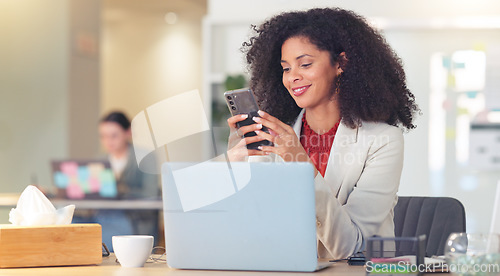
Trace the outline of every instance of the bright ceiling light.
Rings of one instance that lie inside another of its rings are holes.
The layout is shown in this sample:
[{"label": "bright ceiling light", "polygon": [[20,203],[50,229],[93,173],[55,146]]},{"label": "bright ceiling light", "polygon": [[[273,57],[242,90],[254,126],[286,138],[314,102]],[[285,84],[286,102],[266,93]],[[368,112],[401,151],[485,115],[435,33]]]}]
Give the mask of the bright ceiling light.
[{"label": "bright ceiling light", "polygon": [[168,24],[172,25],[176,23],[177,23],[177,18],[178,20],[177,14],[173,12],[168,12],[164,17],[165,22]]}]

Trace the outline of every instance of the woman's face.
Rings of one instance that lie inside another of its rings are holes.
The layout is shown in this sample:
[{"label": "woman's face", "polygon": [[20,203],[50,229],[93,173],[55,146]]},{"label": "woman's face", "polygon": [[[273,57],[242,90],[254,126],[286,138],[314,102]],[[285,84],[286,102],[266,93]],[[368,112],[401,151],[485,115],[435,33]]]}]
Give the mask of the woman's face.
[{"label": "woman's face", "polygon": [[130,130],[124,130],[118,123],[112,122],[102,122],[99,126],[99,131],[101,143],[105,151],[110,154],[120,153],[122,151],[128,146],[130,135]]},{"label": "woman's face", "polygon": [[340,68],[331,64],[330,55],[328,51],[319,50],[314,44],[310,43],[308,38],[300,36],[298,37],[292,37],[288,39],[283,43],[281,51],[281,63],[283,70],[282,82],[300,108],[313,108],[323,104],[328,104],[332,98],[331,89],[337,75],[342,72]]}]

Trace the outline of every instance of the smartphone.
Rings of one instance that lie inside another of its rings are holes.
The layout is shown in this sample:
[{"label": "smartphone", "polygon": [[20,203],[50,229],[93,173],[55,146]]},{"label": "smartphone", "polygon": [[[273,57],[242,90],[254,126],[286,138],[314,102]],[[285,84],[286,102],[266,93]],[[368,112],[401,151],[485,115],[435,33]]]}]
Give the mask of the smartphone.
[{"label": "smartphone", "polygon": [[365,265],[366,261],[366,257],[365,257],[364,253],[360,252],[354,254],[349,257],[348,258],[348,264],[351,265]]},{"label": "smartphone", "polygon": [[[257,104],[251,89],[244,88],[242,89],[227,91],[224,94],[225,99],[232,116],[243,114],[248,114],[248,118],[243,121],[238,122],[237,125],[238,128],[248,125],[255,124],[252,118],[255,117],[260,117],[258,113],[259,108]],[[272,141],[264,140],[246,145],[248,149],[258,149],[259,146],[273,146]],[[251,137],[256,135],[255,131],[244,134],[245,137]],[[264,125],[262,130],[268,133],[270,132]]]}]

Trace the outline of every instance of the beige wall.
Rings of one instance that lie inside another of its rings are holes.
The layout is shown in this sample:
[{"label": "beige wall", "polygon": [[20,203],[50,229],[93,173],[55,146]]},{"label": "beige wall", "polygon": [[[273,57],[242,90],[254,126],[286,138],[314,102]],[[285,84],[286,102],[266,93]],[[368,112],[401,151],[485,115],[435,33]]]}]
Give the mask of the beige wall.
[{"label": "beige wall", "polygon": [[64,0],[45,1],[29,0],[0,1],[0,188],[0,192],[11,192],[20,191],[30,183],[30,177],[33,173],[38,176],[39,181],[48,180],[50,173],[48,159],[64,156],[67,152],[67,122],[68,50],[68,2]]},{"label": "beige wall", "polygon": [[[33,0],[18,0],[14,1],[0,1],[0,192],[20,192],[27,185],[31,183],[31,175],[36,175],[39,181],[49,180],[50,171],[48,159],[64,156],[67,152],[67,119],[65,115],[67,111],[67,92],[68,34],[68,3],[64,0],[43,1]],[[0,208],[0,223],[8,223],[8,208]]]},{"label": "beige wall", "polygon": [[68,20],[70,24],[68,45],[69,49],[68,88],[67,92],[68,96],[68,110],[67,115],[69,123],[68,126],[68,138],[69,148],[68,157],[75,158],[91,158],[99,155],[99,142],[97,128],[99,118],[100,102],[100,53],[99,49],[101,24],[101,0],[70,0],[69,15]]},{"label": "beige wall", "polygon": [[[145,3],[136,3],[122,4],[131,1],[105,0],[103,4],[102,63],[102,75],[101,112],[105,113],[113,109],[123,109],[132,117],[145,108],[159,101],[181,92],[201,88],[201,20],[206,10],[205,1],[185,1],[189,4],[184,7],[178,7],[170,2],[176,1],[163,1],[165,6],[152,7],[144,7]],[[169,25],[165,22],[164,17],[167,12],[176,12],[178,19],[176,24]]]},{"label": "beige wall", "polygon": [[[202,75],[201,64],[202,60],[201,51],[202,43],[201,22],[206,10],[206,0],[178,1],[163,1],[103,0],[102,49],[102,59],[101,114],[117,109],[125,111],[131,119],[140,112],[149,106],[174,95],[194,89],[201,89]],[[194,143],[185,154],[188,160],[198,160],[202,156],[201,143]],[[165,15],[170,12],[174,12],[177,16],[177,22],[169,25],[165,20]]]}]

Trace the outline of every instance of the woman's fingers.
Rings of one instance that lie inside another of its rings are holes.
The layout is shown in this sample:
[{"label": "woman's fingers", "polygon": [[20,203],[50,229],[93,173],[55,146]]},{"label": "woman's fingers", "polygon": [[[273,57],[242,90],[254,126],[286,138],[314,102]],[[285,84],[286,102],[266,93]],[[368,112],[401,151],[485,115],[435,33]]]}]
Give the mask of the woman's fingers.
[{"label": "woman's fingers", "polygon": [[249,150],[248,151],[248,156],[264,155],[266,155],[269,153],[259,150],[251,149]]},{"label": "woman's fingers", "polygon": [[278,153],[277,150],[277,148],[273,146],[259,146],[258,148],[260,151],[266,153],[264,154],[273,153]]},{"label": "woman's fingers", "polygon": [[242,148],[246,149],[246,145],[262,141],[267,139],[257,135],[254,136],[249,137],[245,137],[242,139],[240,138],[238,142],[233,144],[231,148]]},{"label": "woman's fingers", "polygon": [[293,132],[293,129],[289,126],[278,119],[262,111],[259,111],[259,115],[262,114],[261,117],[255,117],[251,118],[258,124],[261,124],[272,130],[279,135],[281,135],[287,133]]},{"label": "woman's fingers", "polygon": [[245,140],[246,145],[257,142],[265,140],[265,139],[257,135],[255,136],[250,137],[246,137],[242,140]]},{"label": "woman's fingers", "polygon": [[232,147],[229,148],[237,147],[241,147],[245,146],[245,148],[247,144],[249,144],[265,140],[266,139],[261,137],[257,135],[256,136],[246,137],[245,136],[242,140],[241,137],[237,143],[233,143]]},{"label": "woman's fingers", "polygon": [[273,135],[264,131],[261,131],[257,130],[255,131],[257,135],[256,137],[260,137],[262,141],[263,140],[267,140],[274,143],[277,136],[278,135]]},{"label": "woman's fingers", "polygon": [[236,123],[237,123],[246,119],[247,117],[248,119],[248,114],[240,114],[231,117],[227,119],[228,124],[230,128],[237,128]]},{"label": "woman's fingers", "polygon": [[242,136],[250,132],[257,131],[261,129],[262,129],[262,124],[253,124],[249,125],[240,127],[237,131],[238,133],[238,135]]},{"label": "woman's fingers", "polygon": [[227,153],[228,155],[229,160],[233,162],[240,161],[244,161],[247,156],[262,155],[266,155],[267,153],[259,150],[251,149],[247,149],[247,144],[257,142],[262,140],[263,139],[257,136],[252,136],[254,137],[249,137],[242,139],[233,147],[229,149]]},{"label": "woman's fingers", "polygon": [[288,125],[282,122],[282,121],[275,117],[263,111],[259,110],[258,112],[259,116],[264,119],[279,126],[283,128],[289,127]]}]

